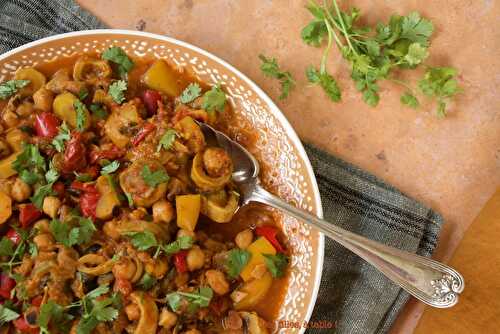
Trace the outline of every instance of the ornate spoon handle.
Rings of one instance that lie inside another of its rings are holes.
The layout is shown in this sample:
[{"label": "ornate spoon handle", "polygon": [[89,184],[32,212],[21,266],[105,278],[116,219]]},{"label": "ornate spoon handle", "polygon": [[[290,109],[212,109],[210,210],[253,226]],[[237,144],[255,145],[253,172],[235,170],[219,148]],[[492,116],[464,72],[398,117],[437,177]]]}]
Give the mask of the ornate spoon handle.
[{"label": "ornate spoon handle", "polygon": [[345,230],[312,215],[287,203],[257,185],[249,200],[263,203],[281,210],[297,219],[313,226],[330,238],[336,241],[368,262],[409,293],[423,302],[434,307],[443,308],[451,307],[457,303],[458,295],[464,290],[464,279],[456,270],[434,260],[399,250],[382,244]]}]

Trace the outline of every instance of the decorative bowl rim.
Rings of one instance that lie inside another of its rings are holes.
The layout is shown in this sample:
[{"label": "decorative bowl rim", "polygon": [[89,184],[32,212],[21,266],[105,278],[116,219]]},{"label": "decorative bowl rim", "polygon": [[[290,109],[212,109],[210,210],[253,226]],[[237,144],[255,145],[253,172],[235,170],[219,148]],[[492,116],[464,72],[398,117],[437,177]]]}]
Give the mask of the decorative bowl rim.
[{"label": "decorative bowl rim", "polygon": [[[209,58],[230,70],[249,85],[269,107],[273,114],[283,126],[290,139],[296,147],[298,152],[303,159],[307,173],[313,183],[311,185],[313,190],[314,200],[317,210],[318,217],[323,218],[323,210],[318,185],[310,161],[304,148],[297,134],[287,119],[281,111],[268,95],[254,82],[239,70],[221,58],[201,48],[194,45],[171,37],[153,33],[123,29],[93,29],[52,35],[23,45],[6,52],[0,55],[0,61],[27,49],[49,42],[68,37],[73,37],[93,35],[128,35],[144,37],[155,39],[174,44],[190,49]],[[304,320],[309,321],[315,305],[320,286],[324,259],[324,235],[319,231],[317,262],[314,286],[311,297],[311,302],[308,307]],[[306,328],[302,327],[299,333],[304,333]]]}]

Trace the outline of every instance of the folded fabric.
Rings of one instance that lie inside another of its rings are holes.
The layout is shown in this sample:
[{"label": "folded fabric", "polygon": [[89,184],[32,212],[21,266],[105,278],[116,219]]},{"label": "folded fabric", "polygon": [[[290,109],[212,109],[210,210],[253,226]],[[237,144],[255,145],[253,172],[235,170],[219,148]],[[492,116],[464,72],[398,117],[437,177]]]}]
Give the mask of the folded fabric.
[{"label": "folded fabric", "polygon": [[[425,256],[430,256],[436,246],[442,220],[441,216],[430,209],[411,199],[375,177],[325,152],[306,144],[306,149],[316,175],[321,194],[325,219],[346,229],[386,244]],[[335,329],[310,329],[307,333],[386,333],[409,297],[409,295],[364,261],[333,241],[326,240],[324,269],[319,294],[311,322],[329,321],[335,323]],[[88,12],[82,9],[72,0],[3,0],[0,4],[0,54],[28,42],[50,35],[71,31],[104,28],[104,24]]]}]

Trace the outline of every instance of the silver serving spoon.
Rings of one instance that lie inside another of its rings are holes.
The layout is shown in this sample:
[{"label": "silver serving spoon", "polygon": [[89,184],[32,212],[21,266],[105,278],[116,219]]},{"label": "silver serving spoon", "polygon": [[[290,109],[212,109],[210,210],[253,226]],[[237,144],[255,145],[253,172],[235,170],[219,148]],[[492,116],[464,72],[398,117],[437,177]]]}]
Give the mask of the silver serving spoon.
[{"label": "silver serving spoon", "polygon": [[455,305],[458,300],[458,295],[464,290],[464,279],[457,271],[439,262],[394,248],[382,244],[345,230],[333,224],[318,218],[303,210],[297,208],[287,203],[265,190],[261,185],[258,177],[259,173],[259,163],[244,147],[232,140],[223,133],[204,123],[198,122],[206,138],[215,142],[229,153],[234,165],[232,179],[239,188],[243,205],[252,202],[258,202],[274,207],[303,222],[311,225],[365,260],[409,293],[426,304],[440,308],[446,308]]}]

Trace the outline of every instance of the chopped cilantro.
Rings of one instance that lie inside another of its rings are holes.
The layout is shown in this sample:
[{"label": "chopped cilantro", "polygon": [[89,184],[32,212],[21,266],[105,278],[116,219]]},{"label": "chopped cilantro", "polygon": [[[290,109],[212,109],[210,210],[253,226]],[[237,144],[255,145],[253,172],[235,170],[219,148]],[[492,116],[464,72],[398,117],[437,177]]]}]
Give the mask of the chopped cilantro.
[{"label": "chopped cilantro", "polygon": [[168,182],[170,178],[164,169],[160,169],[153,172],[150,169],[148,165],[144,165],[142,172],[141,170],[141,176],[146,183],[147,184],[152,187],[156,187],[158,185],[162,183]]},{"label": "chopped cilantro", "polygon": [[157,152],[159,152],[162,148],[165,150],[169,150],[172,146],[174,142],[177,135],[176,131],[172,129],[168,129],[163,135],[161,138],[157,147]]},{"label": "chopped cilantro", "polygon": [[222,90],[219,85],[215,85],[208,91],[204,93],[202,101],[202,108],[209,112],[215,112],[213,111],[223,112],[226,104],[227,99],[225,94]]},{"label": "chopped cilantro", "polygon": [[125,101],[125,97],[124,92],[128,89],[127,86],[127,82],[123,80],[119,80],[114,82],[109,86],[108,94],[113,98],[113,99],[116,103],[120,104],[124,102]]},{"label": "chopped cilantro", "polygon": [[262,54],[258,56],[262,62],[260,68],[263,73],[268,77],[274,78],[279,80],[281,85],[281,94],[278,98],[282,100],[288,97],[290,90],[295,87],[295,81],[292,76],[290,72],[281,70],[275,58],[267,58]]},{"label": "chopped cilantro", "polygon": [[121,78],[126,78],[127,74],[134,66],[133,62],[127,55],[124,50],[119,47],[114,46],[109,48],[102,53],[102,59],[110,61],[117,65],[118,72]]},{"label": "chopped cilantro", "polygon": [[87,114],[88,112],[86,106],[79,100],[75,100],[73,105],[75,109],[76,113],[76,129],[81,132],[85,130],[85,126],[87,121]]},{"label": "chopped cilantro", "polygon": [[15,94],[19,89],[24,87],[28,85],[30,82],[29,80],[11,80],[0,84],[0,99],[6,99]]},{"label": "chopped cilantro", "polygon": [[234,248],[230,251],[226,262],[226,266],[228,274],[231,278],[235,278],[239,275],[250,259],[251,255],[248,251],[241,249]]},{"label": "chopped cilantro", "polygon": [[281,253],[274,255],[267,254],[263,254],[264,256],[265,263],[269,271],[272,275],[273,277],[278,278],[276,277],[281,277],[284,275],[286,268],[288,264],[288,257]]},{"label": "chopped cilantro", "polygon": [[200,96],[201,96],[201,88],[198,83],[190,83],[182,93],[180,97],[180,101],[185,104],[189,103],[193,101]]},{"label": "chopped cilantro", "polygon": [[101,174],[104,175],[110,174],[115,172],[119,169],[120,165],[120,162],[116,160],[115,160],[105,165],[101,170]]}]

